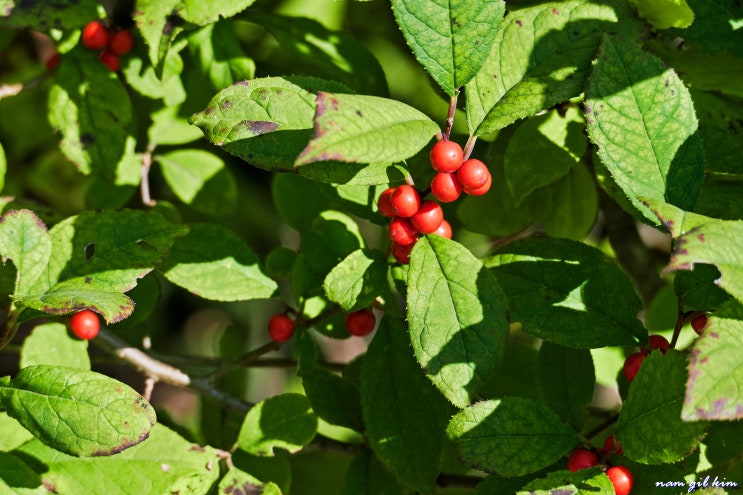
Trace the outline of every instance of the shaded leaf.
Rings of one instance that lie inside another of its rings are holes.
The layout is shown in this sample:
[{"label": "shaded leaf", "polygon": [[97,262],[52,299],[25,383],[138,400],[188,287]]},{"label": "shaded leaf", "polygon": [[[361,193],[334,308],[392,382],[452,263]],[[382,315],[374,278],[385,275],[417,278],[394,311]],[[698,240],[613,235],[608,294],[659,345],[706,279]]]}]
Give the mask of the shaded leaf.
[{"label": "shaded leaf", "polygon": [[183,20],[178,15],[177,7],[181,4],[181,0],[137,0],[133,18],[148,47],[148,55],[159,79],[162,75],[163,65],[172,42],[182,29]]},{"label": "shaded leaf", "polygon": [[610,479],[598,468],[592,468],[588,469],[582,469],[575,473],[567,471],[557,471],[549,474],[545,477],[536,479],[528,484],[518,491],[516,495],[591,495],[596,493],[609,494],[615,493],[613,485]]},{"label": "shaded leaf", "polygon": [[45,2],[29,2],[10,0],[1,0],[0,5],[0,26],[15,28],[32,28],[39,31],[49,31],[53,29],[69,30],[81,28],[93,19],[99,18],[99,3],[94,0],[55,0],[54,5],[50,6]]},{"label": "shaded leaf", "polygon": [[345,477],[345,482],[341,495],[403,495],[406,493],[394,477],[376,457],[372,451],[368,450],[364,450],[355,456],[350,465]]},{"label": "shaded leaf", "polygon": [[23,368],[36,365],[47,365],[62,366],[90,370],[91,366],[88,351],[88,344],[86,340],[73,339],[69,335],[65,325],[58,323],[46,323],[35,327],[28,337],[24,339],[21,350],[19,367]]},{"label": "shaded leaf", "polygon": [[368,307],[384,289],[387,285],[387,271],[388,265],[387,260],[381,251],[368,249],[360,249],[351,253],[328,273],[323,285],[327,296],[330,300],[337,303],[347,312]]}]

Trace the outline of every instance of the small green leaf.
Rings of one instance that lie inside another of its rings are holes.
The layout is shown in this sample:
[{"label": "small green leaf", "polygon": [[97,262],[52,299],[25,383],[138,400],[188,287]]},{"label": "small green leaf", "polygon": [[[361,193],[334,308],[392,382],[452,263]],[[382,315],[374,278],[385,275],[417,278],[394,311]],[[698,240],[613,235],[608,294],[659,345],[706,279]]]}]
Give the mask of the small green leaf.
[{"label": "small green leaf", "polygon": [[739,385],[743,379],[743,321],[711,316],[703,336],[695,340],[690,357],[689,376],[686,385],[686,394],[681,415],[685,421],[711,420],[730,420],[743,418],[743,394]]},{"label": "small green leaf", "polygon": [[74,339],[70,337],[64,324],[58,323],[47,323],[35,327],[29,336],[24,340],[20,357],[20,368],[38,365],[47,365],[62,366],[90,370],[90,359],[88,353],[88,342],[84,340]]},{"label": "small green leaf", "polygon": [[502,22],[505,10],[505,3],[501,0],[483,0],[476,2],[468,0],[442,1],[404,0],[392,0],[392,6],[396,21],[415,56],[447,94],[454,96],[459,89],[476,75],[489,53]]},{"label": "small green leaf", "polygon": [[238,448],[252,454],[257,455],[273,456],[275,448],[282,448],[291,453],[297,452],[312,440],[316,434],[318,421],[308,399],[303,395],[291,393],[287,393],[268,398],[254,406],[247,414],[240,430],[237,442]]},{"label": "small green leaf", "polygon": [[[234,22],[223,19],[213,24],[207,24],[202,28],[190,34],[188,47],[197,63],[200,71],[207,78],[215,90],[220,90],[238,81],[253,79],[255,71],[255,63],[246,54],[241,46],[234,29]],[[212,6],[213,2],[206,4],[199,2],[201,4]]]},{"label": "small green leaf", "polygon": [[[161,99],[166,106],[171,106],[177,114],[178,109],[177,105],[181,104],[186,98],[186,93],[181,76],[184,69],[184,61],[176,49],[167,52],[160,68],[160,74],[157,68],[149,64],[147,60],[137,57],[129,58],[127,63],[121,69],[129,86],[141,95],[154,99]],[[159,135],[155,139],[151,139],[150,144],[161,143]],[[199,138],[201,135],[197,129],[193,129]],[[168,136],[163,136],[164,142],[168,140]]]},{"label": "small green leaf", "polygon": [[455,444],[458,456],[465,463],[478,469],[508,477],[519,476],[535,472],[554,463],[580,442],[580,438],[572,428],[561,421],[555,412],[540,402],[518,397],[509,397],[504,399],[480,402],[466,408],[453,417],[447,429],[448,436]]},{"label": "small green leaf", "polygon": [[359,249],[350,254],[332,269],[325,279],[324,286],[326,294],[330,300],[337,303],[347,312],[363,308],[369,306],[383,290],[387,283],[387,260],[381,251],[369,249]]},{"label": "small green leaf", "polygon": [[8,386],[0,386],[0,402],[7,412],[43,442],[63,452],[82,457],[113,455],[133,446],[147,438],[156,418],[154,410],[143,397],[123,383],[95,372],[52,365],[37,365],[21,369]]},{"label": "small green leaf", "polygon": [[656,217],[641,201],[648,199],[670,203],[690,211],[696,203],[701,187],[704,168],[704,157],[697,131],[698,124],[690,94],[678,76],[659,59],[643,50],[636,44],[606,35],[602,40],[597,60],[586,91],[586,119],[589,136],[598,147],[598,156],[617,184],[649,221],[656,222]]},{"label": "small green leaf", "polygon": [[277,284],[265,274],[255,253],[233,232],[220,226],[211,224],[197,224],[192,226],[190,233],[175,242],[167,257],[159,269],[167,279],[201,297],[208,299],[222,301],[234,301],[271,298],[277,290]]},{"label": "small green leaf", "polygon": [[133,17],[142,36],[148,46],[148,51],[151,63],[156,68],[155,72],[161,77],[163,64],[172,42],[182,29],[182,20],[178,18],[176,8],[181,4],[181,0],[137,0],[136,8],[133,13]]},{"label": "small green leaf", "polygon": [[233,467],[227,473],[220,481],[218,494],[223,495],[257,494],[266,495],[281,495],[281,491],[277,485],[271,482],[265,484],[244,471]]},{"label": "small green leaf", "polygon": [[410,327],[410,339],[418,361],[434,384],[456,407],[463,408],[470,404],[494,369],[500,365],[508,332],[507,302],[497,280],[466,247],[442,237],[433,235],[419,239],[412,252],[408,280],[408,319]]},{"label": "small green leaf", "polygon": [[582,469],[575,473],[567,471],[557,471],[549,474],[543,478],[539,478],[529,483],[520,490],[517,491],[516,495],[591,495],[596,493],[607,494],[611,494],[615,493],[613,485],[610,479],[599,468],[591,468],[587,469]]},{"label": "small green leaf", "polygon": [[0,255],[13,261],[17,271],[15,286],[15,295],[20,296],[28,294],[35,281],[45,270],[52,254],[52,241],[46,227],[39,217],[30,210],[10,210],[0,217]]},{"label": "small green leaf", "polygon": [[212,0],[208,2],[204,2],[199,0],[183,0],[181,8],[179,12],[183,19],[191,23],[202,26],[215,23],[221,18],[229,18],[244,10],[255,2],[255,0]]},{"label": "small green leaf", "polygon": [[330,371],[319,366],[306,366],[297,373],[302,380],[302,385],[315,413],[328,423],[341,426],[355,430],[359,432],[364,432],[364,426],[359,389],[348,380]]},{"label": "small green leaf", "polygon": [[616,429],[616,437],[622,444],[625,455],[630,459],[645,464],[659,464],[675,462],[689,455],[699,444],[707,427],[707,422],[685,422],[681,417],[687,377],[687,359],[683,354],[674,350],[670,350],[664,355],[657,351],[650,353],[643,362],[638,373],[630,385],[628,395],[622,407]]},{"label": "small green leaf", "polygon": [[76,277],[55,285],[42,294],[34,294],[29,296],[18,298],[15,302],[17,306],[30,308],[50,314],[67,314],[85,309],[91,309],[101,314],[108,323],[116,323],[129,317],[134,309],[134,302],[126,295],[117,290],[112,290],[95,281],[87,281],[85,277]]},{"label": "small green leaf", "polygon": [[364,95],[335,94],[323,92],[318,92],[314,121],[315,125],[313,138],[297,158],[296,165],[303,165],[318,161],[335,160],[360,163],[395,162],[404,160],[414,155],[428,143],[438,130],[438,125],[427,116],[415,108],[394,100]]},{"label": "small green leaf", "polygon": [[678,299],[683,305],[683,311],[706,311],[715,310],[732,297],[715,283],[722,276],[714,265],[698,264],[690,271],[680,271],[674,276],[673,283]]},{"label": "small green leaf", "polygon": [[690,9],[685,0],[630,0],[630,3],[637,9],[639,17],[647,21],[656,28],[661,29],[667,29],[672,27],[679,28],[686,28],[690,26],[694,20],[694,12]]}]

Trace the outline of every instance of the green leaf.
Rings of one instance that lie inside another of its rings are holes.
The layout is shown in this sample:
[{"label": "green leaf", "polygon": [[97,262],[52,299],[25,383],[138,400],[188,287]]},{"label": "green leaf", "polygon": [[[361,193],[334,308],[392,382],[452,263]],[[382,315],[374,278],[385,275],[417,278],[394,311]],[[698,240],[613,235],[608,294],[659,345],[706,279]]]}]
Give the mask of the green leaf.
[{"label": "green leaf", "polygon": [[455,444],[458,456],[466,464],[481,470],[509,477],[524,475],[537,471],[554,463],[580,442],[580,438],[572,428],[561,421],[555,412],[540,402],[518,397],[509,397],[504,399],[480,402],[466,408],[458,413],[452,418],[447,431],[449,437]]},{"label": "green leaf", "polygon": [[[181,104],[186,98],[186,92],[181,77],[184,67],[184,62],[177,50],[173,48],[165,54],[159,70],[142,58],[136,57],[129,58],[126,64],[121,68],[128,84],[138,93],[153,99],[162,99],[164,104],[173,107],[177,112],[177,105]],[[149,143],[160,143],[160,135]],[[194,129],[199,137],[198,130]]]},{"label": "green leaf", "polygon": [[630,2],[637,10],[639,17],[644,19],[656,28],[661,29],[667,29],[672,27],[679,28],[685,28],[691,25],[694,20],[694,14],[687,4],[685,0],[630,0]]},{"label": "green leaf", "polygon": [[591,353],[587,350],[579,350],[553,344],[546,341],[541,345],[537,362],[537,372],[540,393],[544,401],[559,415],[561,419],[580,431],[584,423],[588,412],[587,408],[593,399],[595,384],[595,373]]},{"label": "green leaf", "polygon": [[255,253],[233,232],[215,224],[194,224],[189,234],[175,242],[167,257],[159,269],[168,280],[203,298],[221,301],[235,301],[271,298],[277,290],[277,284],[265,274]]},{"label": "green leaf", "polygon": [[689,376],[686,385],[686,394],[681,415],[685,421],[712,420],[730,420],[743,418],[743,394],[739,385],[743,379],[743,321],[711,316],[707,328],[702,336],[695,340],[690,357]]},{"label": "green leaf", "polygon": [[14,0],[0,0],[0,26],[21,29],[29,28],[40,31],[48,31],[52,29],[70,30],[81,28],[93,19],[98,18],[101,13],[99,3],[94,0],[55,0],[53,7],[44,2],[26,2]]},{"label": "green leaf", "polygon": [[35,437],[16,420],[8,415],[7,412],[0,412],[0,451],[11,451],[22,445]]},{"label": "green leaf", "polygon": [[406,493],[394,477],[377,458],[371,450],[365,450],[357,454],[354,458],[351,463],[346,474],[343,489],[340,495],[403,495]]},{"label": "green leaf", "polygon": [[182,20],[178,17],[176,8],[183,3],[179,0],[137,0],[133,18],[148,47],[149,58],[159,79],[162,75],[164,63],[172,42],[182,30]]},{"label": "green leaf", "polygon": [[506,18],[483,68],[466,87],[468,124],[471,132],[479,136],[491,133],[517,120],[578,96],[584,91],[586,82],[602,33],[606,31],[628,33],[639,32],[641,26],[627,4],[616,0],[594,2],[587,0],[570,0],[540,4],[513,11]]},{"label": "green leaf", "polygon": [[34,294],[16,299],[15,304],[21,307],[27,307],[50,314],[67,314],[85,309],[91,309],[101,314],[108,323],[116,323],[129,317],[134,309],[134,302],[126,295],[117,290],[112,290],[96,282],[86,282],[85,277],[78,277],[57,284],[41,294]]},{"label": "green leaf", "polygon": [[740,23],[743,18],[743,5],[731,0],[716,1],[700,0],[686,0],[694,15],[694,22],[687,29],[672,29],[669,34],[673,36],[683,36],[685,44],[695,47],[700,47],[703,51],[712,55],[717,55],[724,51],[728,51],[739,56],[743,55],[743,32],[740,28]]},{"label": "green leaf", "polygon": [[507,244],[497,254],[484,262],[493,271],[507,296],[512,321],[520,323],[525,332],[554,343],[576,348],[594,348],[616,345],[636,345],[647,337],[647,333],[636,316],[641,307],[641,302],[626,274],[613,262],[606,260],[600,251],[581,243],[564,239],[535,238]]},{"label": "green leaf", "polygon": [[697,131],[697,121],[694,108],[689,92],[673,70],[635,44],[606,35],[602,41],[597,60],[586,91],[586,118],[589,137],[598,147],[598,155],[618,185],[648,220],[656,222],[655,215],[641,202],[646,199],[667,202],[690,211],[696,203],[701,187],[704,168],[704,157]]},{"label": "green leaf", "polygon": [[539,478],[529,483],[516,493],[516,495],[591,495],[596,493],[607,494],[611,494],[615,493],[613,485],[610,479],[598,468],[581,469],[575,473],[567,471],[557,471],[549,474],[543,478]]},{"label": "green leaf", "polygon": [[179,14],[187,21],[194,24],[202,26],[209,24],[215,23],[222,18],[229,18],[242,11],[254,3],[256,0],[213,0],[208,2],[204,2],[199,0],[182,0],[182,5]]},{"label": "green leaf", "polygon": [[448,95],[454,96],[459,89],[476,75],[489,53],[502,22],[506,6],[502,0],[489,0],[474,2],[467,0],[444,1],[400,0],[392,0],[392,6],[395,18],[408,44],[418,60]]},{"label": "green leaf", "polygon": [[43,273],[50,259],[52,252],[52,242],[46,227],[36,214],[29,210],[12,210],[7,212],[0,217],[0,256],[12,260],[17,272],[14,290],[17,296],[22,296],[28,294],[31,287],[39,276]]},{"label": "green leaf", "polygon": [[205,151],[193,149],[181,149],[162,155],[156,155],[155,159],[161,165],[164,178],[179,199],[193,208],[197,211],[216,216],[222,216],[234,212],[237,201],[237,188],[234,178],[226,167],[222,159],[211,153]]},{"label": "green leaf", "polygon": [[450,407],[425,377],[411,353],[404,326],[399,320],[386,316],[380,322],[377,332],[369,347],[362,364],[361,375],[361,396],[364,418],[371,447],[378,457],[401,482],[423,493],[433,492],[438,474],[445,441],[444,432],[450,413]]},{"label": "green leaf", "polygon": [[121,382],[91,371],[52,365],[37,365],[21,369],[7,386],[0,386],[0,401],[7,412],[43,442],[63,452],[82,457],[113,455],[135,445],[148,437],[150,429],[155,423],[155,411],[142,396]]},{"label": "green leaf", "polygon": [[255,494],[268,495],[281,495],[281,490],[276,484],[269,482],[265,484],[260,481],[249,474],[233,467],[227,473],[220,481],[218,494],[223,495]]},{"label": "green leaf", "polygon": [[237,444],[238,448],[254,455],[273,456],[276,448],[284,449],[291,453],[297,452],[314,438],[317,430],[317,417],[311,407],[309,400],[303,395],[292,393],[286,393],[263,400],[249,411],[244,420],[238,436]]},{"label": "green leaf", "polygon": [[302,379],[302,385],[315,413],[328,423],[352,429],[364,433],[364,426],[359,389],[347,379],[317,365],[305,367],[298,372],[298,376]]},{"label": "green leaf", "polygon": [[368,307],[384,289],[387,285],[387,259],[381,251],[369,249],[360,249],[351,253],[342,261],[334,267],[326,277],[323,285],[327,296],[330,300],[337,303],[347,312]]},{"label": "green leaf", "polygon": [[[215,90],[220,90],[236,82],[254,78],[255,64],[252,59],[248,58],[239,41],[233,28],[233,21],[221,20],[213,24],[208,24],[204,27],[190,34],[188,47],[199,66],[199,70]],[[213,3],[205,4],[199,1],[199,5],[207,5],[211,7]]]},{"label": "green leaf", "polygon": [[505,157],[504,169],[506,181],[512,196],[518,205],[530,194],[537,189],[550,184],[567,174],[571,168],[579,162],[587,147],[588,142],[585,136],[583,120],[575,107],[571,106],[563,116],[556,111],[528,119],[518,128],[509,142]]},{"label": "green leaf", "polygon": [[460,244],[436,235],[420,238],[412,252],[408,280],[408,319],[410,327],[410,339],[418,361],[434,384],[456,407],[463,408],[470,404],[494,369],[500,365],[508,332],[507,301],[496,279],[469,250]]},{"label": "green leaf", "polygon": [[391,162],[401,161],[414,155],[424,147],[438,131],[438,125],[422,112],[399,101],[366,95],[335,94],[324,92],[318,92],[314,120],[315,124],[313,137],[297,158],[296,165],[304,165],[318,161],[335,160],[362,163]]},{"label": "green leaf", "polygon": [[165,106],[161,109],[150,113],[152,124],[147,131],[147,136],[148,142],[157,145],[167,145],[171,144],[176,145],[185,144],[194,141],[203,137],[203,133],[197,128],[189,124],[188,119],[178,114],[179,106]]},{"label": "green leaf", "polygon": [[47,323],[35,327],[29,336],[24,340],[21,350],[19,367],[23,368],[36,365],[48,365],[69,367],[90,370],[91,366],[88,351],[88,342],[84,340],[74,339],[70,337],[65,326],[60,323]]},{"label": "green leaf", "polygon": [[707,422],[684,422],[681,416],[685,393],[684,390],[687,377],[687,359],[682,353],[670,349],[665,355],[656,351],[649,354],[643,362],[638,373],[630,385],[627,398],[623,403],[616,429],[616,437],[622,444],[625,455],[630,459],[646,464],[659,464],[675,462],[689,455],[699,444],[707,427]]},{"label": "green leaf", "polygon": [[679,300],[683,306],[683,311],[704,311],[715,310],[732,297],[715,283],[720,277],[720,273],[718,269],[712,265],[698,264],[690,271],[680,271],[675,275],[673,280],[674,288]]},{"label": "green leaf", "polygon": [[85,174],[93,173],[112,182],[115,178],[116,167],[124,154],[127,140],[132,122],[132,108],[128,93],[121,81],[115,74],[97,60],[93,54],[76,51],[65,55],[57,70],[57,74],[49,94],[49,123],[63,134],[61,145],[62,152]]}]

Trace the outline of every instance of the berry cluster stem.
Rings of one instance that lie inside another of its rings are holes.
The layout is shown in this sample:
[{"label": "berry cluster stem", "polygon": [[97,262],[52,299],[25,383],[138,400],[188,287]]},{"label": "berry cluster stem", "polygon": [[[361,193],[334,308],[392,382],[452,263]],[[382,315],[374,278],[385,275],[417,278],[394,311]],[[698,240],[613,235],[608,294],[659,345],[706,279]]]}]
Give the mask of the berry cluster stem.
[{"label": "berry cluster stem", "polygon": [[446,129],[443,135],[443,140],[448,140],[453,126],[454,120],[454,116],[456,111],[459,92],[458,89],[452,97],[451,95],[449,106],[446,122]]}]

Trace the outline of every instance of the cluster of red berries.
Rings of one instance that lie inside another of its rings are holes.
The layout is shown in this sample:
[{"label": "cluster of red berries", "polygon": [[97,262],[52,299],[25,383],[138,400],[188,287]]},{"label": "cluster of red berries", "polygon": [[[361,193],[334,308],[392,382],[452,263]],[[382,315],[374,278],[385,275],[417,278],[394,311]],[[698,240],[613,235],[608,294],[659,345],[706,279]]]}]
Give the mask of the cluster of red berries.
[{"label": "cluster of red berries", "polygon": [[[436,201],[421,199],[421,194],[413,187],[408,184],[386,189],[378,199],[378,207],[381,214],[392,219],[388,227],[388,234],[392,244],[392,254],[399,263],[408,265],[411,252],[420,235],[434,234],[451,239],[452,235],[451,225],[445,220],[441,206]],[[454,201],[464,192],[471,195],[481,195],[486,193],[491,186],[492,178],[488,169],[483,162],[475,159],[464,160],[463,150],[457,143],[447,140],[437,142],[430,151],[431,166],[438,172],[431,183],[430,191],[437,200],[446,203]]]},{"label": "cluster of red berries", "polygon": [[637,374],[643,362],[651,350],[659,350],[664,354],[668,351],[670,344],[666,338],[660,335],[650,335],[648,341],[648,347],[629,355],[626,359],[623,366],[623,373],[628,382],[632,382]]},{"label": "cluster of red berries", "polygon": [[133,49],[135,42],[134,38],[131,32],[127,30],[111,30],[104,25],[101,21],[95,20],[88,23],[82,31],[81,41],[86,48],[93,50],[100,50],[99,59],[111,70],[115,72],[121,69],[120,57],[128,53]]},{"label": "cluster of red berries", "polygon": [[[350,335],[362,337],[371,333],[374,329],[376,325],[376,317],[371,309],[361,309],[361,310],[350,312],[345,316],[345,327]],[[268,324],[268,332],[270,337],[274,342],[281,343],[290,340],[294,334],[295,324],[294,320],[284,314],[278,314],[271,317]]]},{"label": "cluster of red berries", "polygon": [[100,322],[98,316],[92,311],[86,309],[75,314],[71,317],[69,323],[72,333],[78,338],[84,340],[90,340],[98,335],[100,327]]},{"label": "cluster of red berries", "polygon": [[[613,466],[608,468],[605,472],[613,484],[616,495],[628,495],[631,491],[633,484],[633,478],[629,469],[624,466]],[[573,472],[600,465],[600,461],[599,457],[595,452],[585,449],[578,449],[571,453],[568,460],[568,469]],[[620,443],[616,441],[614,435],[610,435],[605,441],[603,447],[599,451],[604,459],[609,456],[624,453]]]}]

